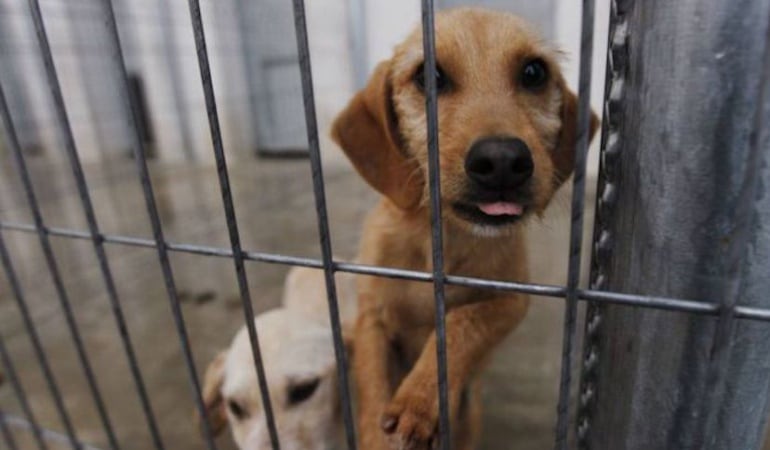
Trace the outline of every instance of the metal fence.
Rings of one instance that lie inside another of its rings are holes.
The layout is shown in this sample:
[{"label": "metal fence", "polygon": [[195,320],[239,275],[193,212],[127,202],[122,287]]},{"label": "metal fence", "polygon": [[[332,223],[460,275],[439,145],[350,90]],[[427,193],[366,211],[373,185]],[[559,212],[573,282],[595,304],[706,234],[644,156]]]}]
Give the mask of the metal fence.
[{"label": "metal fence", "polygon": [[[0,222],[0,255],[4,270],[64,427],[64,435],[42,428],[33,413],[5,345],[0,339],[0,358],[21,406],[24,418],[2,414],[0,431],[8,448],[19,449],[8,426],[27,426],[33,433],[40,449],[48,449],[50,440],[67,442],[75,449],[89,448],[77,435],[37,333],[3,237],[7,231],[37,234],[84,374],[111,448],[120,448],[79,330],[49,237],[91,240],[149,431],[156,449],[171,448],[162,441],[132,343],[104,246],[109,245],[137,246],[156,249],[183,354],[187,365],[192,396],[201,415],[206,414],[169,256],[173,252],[228,258],[233,261],[273,448],[281,447],[270,402],[244,265],[249,261],[320,268],[324,270],[348,448],[357,448],[348,379],[348,361],[343,343],[333,274],[337,271],[433,283],[435,295],[440,416],[439,427],[442,449],[450,449],[447,389],[444,285],[470,286],[566,299],[555,449],[571,448],[570,431],[573,405],[571,393],[579,301],[586,301],[590,305],[586,323],[586,346],[576,427],[577,445],[586,448],[590,445],[590,421],[603,385],[596,379],[600,346],[596,341],[604,309],[616,305],[689,313],[688,317],[716,316],[709,338],[712,354],[702,358],[709,382],[703,396],[724,388],[728,376],[726,350],[733,346],[732,329],[737,320],[770,322],[770,309],[737,303],[746,287],[737,279],[728,279],[730,297],[674,298],[607,291],[611,275],[602,271],[602,258],[612,246],[624,240],[623,227],[603,228],[612,209],[623,210],[617,202],[623,181],[615,167],[624,157],[618,154],[624,136],[618,130],[617,113],[628,88],[629,37],[633,22],[628,20],[631,0],[613,0],[602,139],[602,166],[592,264],[591,289],[579,288],[581,243],[590,115],[589,104],[594,14],[594,0],[583,0],[579,88],[578,136],[573,186],[567,284],[560,286],[470,278],[444,273],[439,183],[433,0],[422,0],[429,162],[433,256],[433,273],[340,262],[333,260],[316,121],[312,76],[303,0],[293,0],[296,37],[302,80],[306,125],[322,259],[309,259],[242,249],[234,208],[198,0],[188,1],[224,210],[231,246],[222,248],[167,241],[164,236],[138,124],[137,111],[131,110],[133,154],[153,232],[153,239],[103,233],[98,225],[69,121],[38,0],[28,0],[56,114],[64,136],[64,145],[87,221],[87,230],[48,227],[44,221],[2,86],[0,90],[0,114],[8,143],[35,223]],[[739,165],[766,168],[768,147],[765,137],[770,56],[769,2],[744,0],[744,8],[760,14],[753,29],[762,37],[763,54],[737,54],[736,61],[760,60],[760,73],[754,73],[755,102],[749,105],[750,138],[734,144],[744,144]],[[122,69],[122,95],[126,109],[132,109],[122,48],[111,2],[105,1],[112,56]],[[712,448],[718,395],[709,395],[703,407],[704,414],[695,416],[703,425],[693,448]],[[741,180],[741,212],[751,212],[763,195],[759,168]],[[736,232],[737,245],[745,246],[731,256],[740,267],[744,262],[747,242],[765,231],[746,225]],[[202,422],[207,449],[217,448],[206,421]],[[741,10],[727,1],[713,1],[708,4]],[[616,269],[615,278],[624,275]]]}]

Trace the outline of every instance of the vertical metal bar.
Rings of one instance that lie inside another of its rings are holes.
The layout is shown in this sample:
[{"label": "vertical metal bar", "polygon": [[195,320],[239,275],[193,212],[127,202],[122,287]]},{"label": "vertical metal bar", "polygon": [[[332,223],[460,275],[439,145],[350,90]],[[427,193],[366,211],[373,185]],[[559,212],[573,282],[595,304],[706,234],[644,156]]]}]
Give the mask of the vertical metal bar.
[{"label": "vertical metal bar", "polygon": [[[590,289],[601,290],[606,289],[608,260],[612,236],[608,229],[613,218],[618,182],[612,175],[617,172],[616,165],[618,161],[619,140],[617,130],[620,120],[615,114],[625,95],[624,82],[627,70],[627,49],[628,39],[625,9],[619,8],[618,0],[611,0],[608,15],[608,28],[605,77],[603,96],[605,100],[603,110],[599,166],[596,193],[591,259],[590,282]],[[605,305],[594,301],[589,301],[586,307],[584,329],[580,386],[576,425],[576,438],[577,448],[585,450],[589,448],[588,440],[591,430],[591,421],[597,402],[597,380],[599,360],[603,355],[598,351],[603,337],[603,318]]]},{"label": "vertical metal bar", "polygon": [[6,444],[10,450],[18,450],[18,447],[13,436],[4,419],[4,413],[0,409],[0,434],[2,434],[4,441],[5,439]]},{"label": "vertical metal bar", "polygon": [[[25,392],[19,380],[15,367],[7,350],[2,336],[0,336],[0,360],[5,370],[5,373],[11,384],[23,412],[31,426],[33,435],[38,446],[42,450],[47,450],[48,448],[43,438],[40,426],[30,406]],[[10,433],[5,426],[4,420],[3,422],[4,435],[6,432],[10,437]]]},{"label": "vertical metal bar", "polygon": [[[43,375],[54,402],[55,407],[66,432],[71,445],[75,450],[81,448],[70,418],[67,412],[58,386],[41,343],[36,329],[32,321],[22,290],[11,261],[2,233],[0,231],[0,258],[8,281],[20,312],[27,335],[30,339],[36,356],[42,369]],[[4,104],[5,100],[0,86],[0,100]],[[9,134],[15,142],[15,136]]]},{"label": "vertical metal bar", "polygon": [[212,142],[229,236],[247,331],[248,331],[257,377],[272,447],[277,450],[280,448],[279,440],[263,363],[261,353],[258,335],[256,328],[247,278],[244,265],[244,256],[242,250],[225,157],[215,97],[211,75],[199,2],[195,0],[189,0],[188,4],[194,35],[198,62],[206,106]]},{"label": "vertical metal bar", "polygon": [[322,163],[321,159],[316,115],[311,63],[306,22],[304,0],[293,0],[295,29],[301,74],[306,125],[309,147],[311,168],[320,241],[324,270],[330,320],[333,336],[338,375],[338,381],[342,399],[343,417],[345,424],[347,445],[349,450],[356,450],[356,440],[348,378],[348,362],[342,335],[334,272],[335,272],[327,212]]},{"label": "vertical metal bar", "polygon": [[[112,274],[109,265],[88,188],[86,179],[82,168],[70,122],[67,113],[56,68],[54,64],[47,36],[40,12],[37,0],[31,0],[31,5],[38,35],[48,83],[54,106],[54,109],[64,142],[65,150],[73,173],[95,251],[107,292],[109,301],[129,365],[134,382],[153,442],[156,448],[162,450],[163,446],[149,399],[132,344]],[[8,112],[4,107],[1,114],[10,116]]]},{"label": "vertical metal bar", "polygon": [[196,370],[187,330],[178,297],[172,268],[169,260],[168,251],[157,206],[155,200],[152,183],[146,159],[144,146],[138,126],[138,119],[137,114],[128,95],[129,83],[112,1],[108,0],[106,4],[107,8],[107,28],[110,35],[113,54],[120,68],[121,93],[126,107],[130,109],[130,122],[133,153],[142,187],[144,198],[152,229],[158,257],[162,272],[171,310],[186,366],[189,376],[194,402],[200,417],[206,443],[209,450],[217,449],[207,417],[206,410],[201,393],[200,381]]},{"label": "vertical metal bar", "polygon": [[[730,354],[734,343],[733,334],[735,319],[735,308],[746,289],[744,277],[737,277],[730,281],[726,296],[722,301],[711,350],[711,360],[706,377],[706,389],[700,409],[701,425],[694,444],[694,448],[706,448],[714,442],[714,436],[717,432],[720,404],[726,389]],[[760,100],[757,104],[748,144],[747,167],[761,167],[764,150],[763,133],[768,129],[766,105]],[[742,186],[752,194],[740,196],[740,204],[734,206],[737,210],[748,213],[752,211],[751,205],[762,188],[760,182],[761,175],[757,169],[747,171]],[[758,94],[759,99],[770,98],[770,11],[766,26],[762,69],[758,74],[761,78]],[[749,236],[744,234],[743,238],[746,251],[749,246]],[[738,263],[742,270],[744,265],[747,265],[746,259],[741,257]]]},{"label": "vertical metal bar", "polygon": [[451,437],[449,417],[446,340],[445,317],[446,311],[444,293],[445,277],[443,259],[443,239],[441,215],[440,168],[439,152],[437,90],[436,83],[437,78],[435,44],[434,11],[434,0],[422,0],[422,23],[424,62],[424,78],[426,82],[426,107],[429,165],[429,181],[431,208],[432,250],[433,277],[435,304],[435,324],[437,343],[437,355],[439,407],[439,433],[441,450],[451,449]]},{"label": "vertical metal bar", "polygon": [[583,230],[583,214],[585,191],[585,179],[587,155],[590,135],[590,104],[591,70],[593,46],[594,0],[583,0],[579,84],[578,95],[577,134],[571,210],[570,244],[567,289],[564,320],[559,397],[557,408],[557,420],[555,442],[555,450],[564,450],[568,448],[570,396],[571,389],[573,349],[576,329],[577,307],[578,300],[577,292],[580,275],[582,238]]},{"label": "vertical metal bar", "polygon": [[[86,352],[58,266],[46,230],[24,157],[18,142],[2,88],[0,87],[0,101],[2,117],[16,166],[27,196],[28,205],[32,213],[47,266],[57,292],[61,307],[81,364],[90,392],[95,404],[101,421],[111,447],[115,449],[119,448],[118,443],[97,383],[96,378]],[[53,63],[45,32],[39,7],[37,0],[29,0],[29,6],[38,39],[47,74],[53,70]]]}]

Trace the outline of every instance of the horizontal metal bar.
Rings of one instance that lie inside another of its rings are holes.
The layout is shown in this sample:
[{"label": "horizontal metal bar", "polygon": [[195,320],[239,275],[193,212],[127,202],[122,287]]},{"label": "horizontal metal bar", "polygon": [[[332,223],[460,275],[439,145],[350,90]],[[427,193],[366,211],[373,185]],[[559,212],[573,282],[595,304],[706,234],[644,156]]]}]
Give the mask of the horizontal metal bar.
[{"label": "horizontal metal bar", "polygon": [[766,321],[770,321],[770,310],[766,309],[751,307],[737,306],[734,311],[735,317],[737,318],[753,320]]},{"label": "horizontal metal bar", "polygon": [[705,314],[716,314],[719,309],[719,305],[714,303],[710,303],[650,296],[627,294],[613,292],[590,290],[581,290],[579,293],[581,299],[604,303],[625,305],[632,306],[649,307],[657,309]]},{"label": "horizontal metal bar", "polygon": [[[0,412],[0,422],[8,425],[13,428],[17,428],[29,431],[31,432],[34,428],[33,425],[26,420],[20,417],[2,412]],[[72,445],[68,437],[61,433],[41,427],[40,431],[44,439],[49,442],[52,442],[65,447],[71,447]],[[81,442],[78,442],[79,448],[86,450],[103,450],[92,445]]]},{"label": "horizontal metal bar", "polygon": [[[593,301],[600,303],[625,305],[708,315],[717,315],[720,308],[719,304],[690,300],[583,289],[578,291],[578,299]],[[543,284],[500,281],[451,275],[446,275],[445,282],[449,285],[510,291],[557,299],[567,293],[564,287]],[[427,272],[334,261],[334,271],[423,282],[432,282],[433,275]],[[276,264],[323,269],[323,262],[318,259],[262,252],[244,251],[243,255],[245,260]],[[170,251],[208,256],[225,257],[232,257],[232,251],[226,248],[166,242],[165,248]],[[100,237],[107,243],[148,248],[157,248],[154,240],[136,237],[104,234]],[[770,322],[770,309],[738,306],[734,309],[736,318]],[[55,237],[83,239],[91,239],[90,233],[84,231],[53,227],[44,229],[48,234]],[[37,232],[33,225],[0,220],[0,229],[30,233]]]}]

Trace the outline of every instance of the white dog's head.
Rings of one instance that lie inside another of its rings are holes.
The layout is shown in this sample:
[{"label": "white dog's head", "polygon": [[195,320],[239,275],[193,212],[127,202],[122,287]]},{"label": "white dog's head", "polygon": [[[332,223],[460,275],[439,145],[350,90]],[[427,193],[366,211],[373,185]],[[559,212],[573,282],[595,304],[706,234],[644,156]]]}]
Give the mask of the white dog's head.
[{"label": "white dog's head", "polygon": [[[326,450],[334,447],[341,429],[337,377],[332,336],[329,327],[312,320],[306,315],[283,307],[260,314],[255,320],[258,332],[268,388],[282,448],[286,450]],[[245,325],[235,337],[229,349],[220,353],[207,369],[204,386],[204,397],[212,429],[218,434],[229,424],[235,441],[241,450],[259,450],[271,448],[265,415],[257,380],[256,372],[247,330]]]}]

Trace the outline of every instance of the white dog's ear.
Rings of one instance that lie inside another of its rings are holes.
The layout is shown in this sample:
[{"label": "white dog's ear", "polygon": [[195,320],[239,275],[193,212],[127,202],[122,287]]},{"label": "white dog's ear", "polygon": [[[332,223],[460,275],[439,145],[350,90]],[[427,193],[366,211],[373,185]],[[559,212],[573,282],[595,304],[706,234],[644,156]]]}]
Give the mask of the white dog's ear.
[{"label": "white dog's ear", "polygon": [[221,391],[224,380],[224,374],[227,351],[221,351],[210,363],[205,373],[202,394],[207,417],[202,419],[197,413],[196,415],[198,422],[199,428],[202,428],[202,420],[207,420],[211,431],[215,436],[221,433],[227,427],[227,416],[225,408],[225,403]]}]

